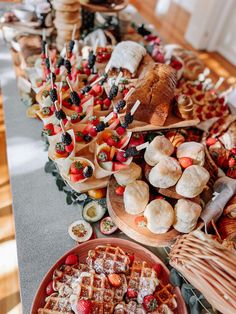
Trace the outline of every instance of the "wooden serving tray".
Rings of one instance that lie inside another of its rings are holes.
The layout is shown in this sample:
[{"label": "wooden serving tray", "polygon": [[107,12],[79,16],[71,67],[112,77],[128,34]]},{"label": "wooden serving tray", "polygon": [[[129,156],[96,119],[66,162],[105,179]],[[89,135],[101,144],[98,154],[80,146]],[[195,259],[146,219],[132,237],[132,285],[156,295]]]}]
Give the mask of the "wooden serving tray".
[{"label": "wooden serving tray", "polygon": [[[135,253],[135,259],[137,260],[146,261],[148,265],[152,266],[158,263],[162,265],[162,270],[160,278],[164,284],[169,283],[169,270],[161,260],[150,251],[135,243],[127,240],[116,238],[97,238],[99,239],[90,240],[75,247],[69,251],[56,262],[47,273],[43,279],[38,289],[33,302],[30,314],[37,314],[39,309],[45,305],[46,292],[46,288],[48,284],[52,279],[53,271],[64,264],[66,257],[70,254],[78,254],[80,262],[85,262],[88,251],[95,249],[99,245],[105,245],[109,244],[114,246],[118,246],[126,252],[130,254]],[[188,314],[185,303],[178,287],[174,287],[174,294],[176,295],[177,307],[174,311],[174,314]]]},{"label": "wooden serving tray", "polygon": [[150,231],[145,227],[140,227],[135,224],[135,218],[140,215],[131,215],[126,212],[124,206],[123,197],[116,194],[115,191],[118,185],[114,177],[115,176],[111,176],[108,184],[107,195],[107,204],[109,213],[112,219],[117,226],[121,230],[128,236],[134,240],[142,244],[155,247],[164,247],[172,244],[180,233],[173,228],[169,231],[163,234],[155,234]]}]

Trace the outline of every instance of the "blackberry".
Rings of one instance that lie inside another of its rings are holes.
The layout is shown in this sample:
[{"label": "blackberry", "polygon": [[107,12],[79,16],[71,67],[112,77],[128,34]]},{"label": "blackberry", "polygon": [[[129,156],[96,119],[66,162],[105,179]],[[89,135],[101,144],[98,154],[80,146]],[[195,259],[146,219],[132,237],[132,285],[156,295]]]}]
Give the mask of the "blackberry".
[{"label": "blackberry", "polygon": [[61,109],[60,110],[55,112],[55,115],[58,120],[62,120],[66,119],[66,115],[64,111]]},{"label": "blackberry", "polygon": [[56,81],[56,77],[55,73],[51,72],[52,74],[52,81],[55,82]]},{"label": "blackberry", "polygon": [[143,37],[151,34],[151,32],[144,27],[144,24],[143,24],[137,28],[137,32],[142,36],[143,36]]},{"label": "blackberry", "polygon": [[59,57],[58,61],[57,62],[57,67],[60,68],[63,64],[64,66],[64,61],[65,61],[63,57]]},{"label": "blackberry", "polygon": [[83,137],[86,142],[87,142],[91,141],[92,137],[88,134],[85,134],[87,135],[83,135],[85,136]]},{"label": "blackberry", "polygon": [[86,166],[83,171],[83,173],[84,177],[88,178],[92,176],[93,174],[93,168],[90,166]]},{"label": "blackberry", "polygon": [[72,67],[70,62],[68,59],[64,61],[64,65],[69,75],[71,72]]},{"label": "blackberry", "polygon": [[116,104],[115,108],[118,113],[126,106],[126,101],[125,100],[121,100]]},{"label": "blackberry", "polygon": [[118,86],[114,85],[112,85],[111,89],[110,89],[108,98],[112,100],[112,99],[116,97],[118,93]]},{"label": "blackberry", "polygon": [[47,69],[50,69],[50,61],[48,57],[47,59],[46,57],[45,62]]},{"label": "blackberry", "polygon": [[94,51],[90,51],[89,53],[88,62],[88,68],[91,69],[93,68],[96,61],[96,57],[93,52]]},{"label": "blackberry", "polygon": [[121,123],[121,127],[125,128],[126,130],[128,128],[129,124],[124,122],[125,123]]},{"label": "blackberry", "polygon": [[81,101],[79,96],[77,92],[76,91],[72,91],[71,93],[70,91],[70,96],[73,104],[76,104],[74,105],[79,106]]},{"label": "blackberry", "polygon": [[62,142],[67,146],[71,144],[72,143],[72,139],[70,134],[66,132],[65,134],[63,133],[61,137]]},{"label": "blackberry", "polygon": [[91,89],[92,87],[90,85],[86,85],[88,86],[83,87],[81,91],[82,94],[84,94],[88,93]]},{"label": "blackberry", "polygon": [[134,147],[131,147],[127,148],[124,154],[124,157],[127,158],[136,156],[140,153],[139,152],[136,148],[137,147],[132,146]]},{"label": "blackberry", "polygon": [[130,124],[132,123],[134,119],[130,112],[128,113],[124,116],[124,123],[129,125]]},{"label": "blackberry", "polygon": [[73,40],[72,39],[69,43],[69,51],[72,52],[75,44],[75,41]]},{"label": "blackberry", "polygon": [[50,90],[50,96],[51,100],[53,103],[58,100],[57,94],[57,90],[54,88]]},{"label": "blackberry", "polygon": [[105,128],[106,127],[104,122],[102,121],[101,121],[97,124],[96,129],[96,131],[99,132],[103,131]]}]

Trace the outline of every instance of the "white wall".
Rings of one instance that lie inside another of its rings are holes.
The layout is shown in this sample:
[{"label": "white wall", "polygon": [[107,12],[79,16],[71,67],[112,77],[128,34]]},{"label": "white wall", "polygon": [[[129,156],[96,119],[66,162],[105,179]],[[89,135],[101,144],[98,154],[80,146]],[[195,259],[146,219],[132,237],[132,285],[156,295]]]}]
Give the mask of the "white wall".
[{"label": "white wall", "polygon": [[194,11],[194,8],[197,2],[197,0],[175,0],[173,1],[177,3],[181,6],[188,12],[191,13]]}]

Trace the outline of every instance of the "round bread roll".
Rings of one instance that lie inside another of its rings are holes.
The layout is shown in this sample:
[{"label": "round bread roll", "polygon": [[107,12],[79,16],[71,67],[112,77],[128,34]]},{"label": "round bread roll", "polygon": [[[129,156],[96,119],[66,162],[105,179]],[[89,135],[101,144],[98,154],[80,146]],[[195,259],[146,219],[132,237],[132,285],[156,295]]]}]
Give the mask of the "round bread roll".
[{"label": "round bread roll", "polygon": [[174,208],[175,216],[175,221],[173,225],[174,228],[178,231],[184,233],[188,233],[194,229],[197,223],[197,222],[202,210],[201,206],[189,200],[183,199],[179,199]]},{"label": "round bread roll", "polygon": [[149,166],[154,166],[164,157],[170,156],[174,151],[174,147],[172,143],[164,136],[158,136],[153,139],[153,140],[149,145],[146,150],[144,156],[144,158],[147,164],[151,165]]},{"label": "round bread roll", "polygon": [[176,186],[176,192],[182,196],[186,197],[187,198],[192,198],[200,194],[203,190],[203,189],[206,185],[210,177],[209,172],[204,168],[200,166],[196,165],[192,165],[185,169],[181,177]]},{"label": "round bread roll", "polygon": [[150,231],[154,233],[159,234],[167,232],[172,225],[174,221],[174,211],[172,207],[167,201],[160,199],[156,199],[149,203],[144,212],[144,216],[146,217],[147,221],[147,227]]},{"label": "round bread roll", "polygon": [[149,188],[148,184],[143,181],[139,180],[136,180],[126,186],[124,193],[124,199],[125,211],[130,214],[134,215],[139,214],[144,211],[145,208],[148,203],[149,199]]},{"label": "round bread roll", "polygon": [[205,152],[204,147],[201,143],[193,142],[184,142],[186,143],[182,143],[177,149],[177,153],[176,151],[177,158],[188,157],[192,159],[193,160],[193,164],[201,166],[203,166],[205,161]]},{"label": "round bread roll", "polygon": [[132,162],[129,166],[129,167],[122,170],[114,174],[114,176],[116,180],[119,185],[125,186],[140,178],[141,176],[142,170],[140,166]]},{"label": "round bread roll", "polygon": [[160,162],[152,168],[149,174],[149,181],[154,187],[163,188],[168,188],[175,185],[181,176],[182,172],[181,167],[177,160],[175,158],[169,157],[163,157]]}]

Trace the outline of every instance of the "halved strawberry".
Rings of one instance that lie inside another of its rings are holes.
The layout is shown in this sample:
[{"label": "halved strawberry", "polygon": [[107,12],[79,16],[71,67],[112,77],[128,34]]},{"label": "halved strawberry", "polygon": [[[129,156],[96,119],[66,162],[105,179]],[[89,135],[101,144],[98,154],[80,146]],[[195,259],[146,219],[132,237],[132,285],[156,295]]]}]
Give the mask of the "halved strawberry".
[{"label": "halved strawberry", "polygon": [[128,165],[123,164],[119,162],[113,162],[113,171],[117,171],[122,170],[128,167],[126,166]]},{"label": "halved strawberry", "polygon": [[208,138],[206,141],[207,146],[209,146],[214,145],[217,141],[217,139],[215,138]]},{"label": "halved strawberry", "polygon": [[138,294],[137,291],[132,288],[128,288],[127,291],[127,297],[131,299],[136,298],[137,298]]},{"label": "halved strawberry", "polygon": [[78,131],[79,132],[75,132],[75,138],[76,142],[82,142],[84,140],[83,137],[83,133]]},{"label": "halved strawberry", "polygon": [[117,147],[119,141],[119,137],[115,135],[112,135],[106,139],[106,143],[110,146],[114,146]]},{"label": "halved strawberry", "polygon": [[109,273],[108,278],[109,281],[112,286],[117,287],[121,286],[122,282],[121,277],[117,274],[110,274]]},{"label": "halved strawberry", "polygon": [[125,133],[126,129],[124,127],[120,126],[116,129],[117,134],[119,135],[123,135]]},{"label": "halved strawberry", "polygon": [[96,96],[98,96],[102,95],[103,91],[103,87],[99,84],[97,84],[92,87],[92,88],[94,91]]},{"label": "halved strawberry", "polygon": [[156,263],[152,268],[153,268],[157,275],[157,277],[159,277],[161,273],[162,269],[162,268],[161,264]]},{"label": "halved strawberry", "polygon": [[125,151],[120,150],[116,152],[116,160],[122,163],[126,162],[128,158],[126,158],[125,155],[124,157]]},{"label": "halved strawberry", "polygon": [[66,152],[71,153],[73,151],[74,147],[73,141],[70,145],[66,145],[65,148]]},{"label": "halved strawberry", "polygon": [[83,173],[83,166],[81,162],[77,161],[76,161],[72,163],[70,169],[70,173],[73,174],[79,174]]},{"label": "halved strawberry", "polygon": [[53,281],[52,281],[47,285],[46,289],[46,293],[48,296],[55,292],[53,288]]},{"label": "halved strawberry", "polygon": [[49,123],[49,124],[44,125],[44,130],[49,130],[54,131],[54,127],[53,123]]},{"label": "halved strawberry", "polygon": [[82,314],[92,314],[92,307],[93,309],[92,302],[89,300],[82,299],[80,300],[79,300],[76,307],[77,311],[77,313]]},{"label": "halved strawberry", "polygon": [[65,262],[66,265],[73,265],[77,263],[78,263],[78,256],[74,254],[71,254],[67,256]]},{"label": "halved strawberry", "polygon": [[71,172],[70,176],[70,180],[75,183],[76,182],[77,182],[84,179],[84,177],[83,173],[77,174],[72,174]]}]

